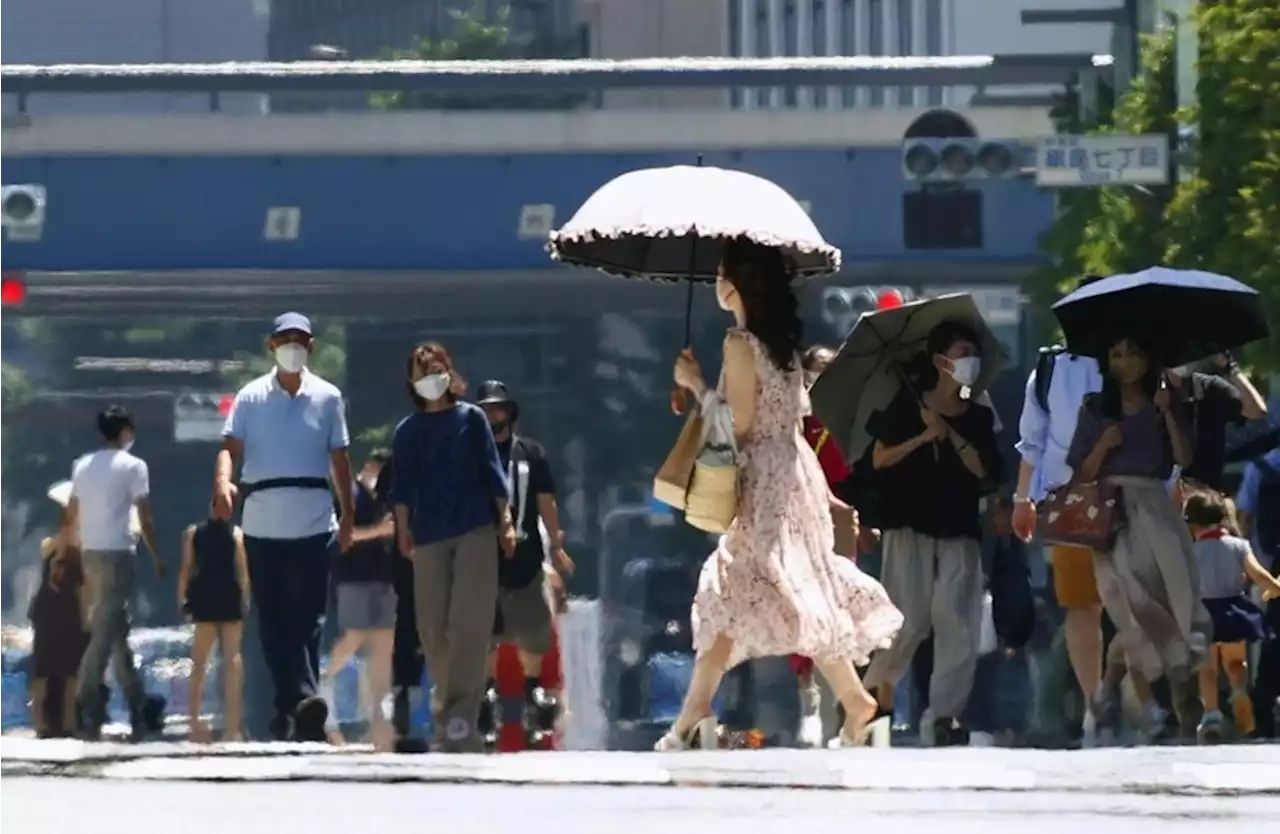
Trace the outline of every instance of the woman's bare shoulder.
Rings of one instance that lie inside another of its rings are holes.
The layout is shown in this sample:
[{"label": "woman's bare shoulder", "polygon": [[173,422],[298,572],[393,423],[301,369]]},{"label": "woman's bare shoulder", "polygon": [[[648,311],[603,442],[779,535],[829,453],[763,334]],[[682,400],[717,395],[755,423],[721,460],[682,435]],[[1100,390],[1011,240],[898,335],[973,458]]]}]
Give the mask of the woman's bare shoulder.
[{"label": "woman's bare shoulder", "polygon": [[723,345],[723,349],[727,361],[731,355],[736,359],[750,359],[754,356],[751,342],[752,336],[746,331],[739,328],[731,328],[727,331]]}]

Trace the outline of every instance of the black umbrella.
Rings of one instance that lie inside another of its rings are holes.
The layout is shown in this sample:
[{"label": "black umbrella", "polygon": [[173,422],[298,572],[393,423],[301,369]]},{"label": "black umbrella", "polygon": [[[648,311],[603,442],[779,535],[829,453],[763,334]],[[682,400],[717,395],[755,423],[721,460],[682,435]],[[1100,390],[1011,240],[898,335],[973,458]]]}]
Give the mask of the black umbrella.
[{"label": "black umbrella", "polygon": [[1067,347],[1072,353],[1104,359],[1110,346],[1121,338],[1132,338],[1146,345],[1164,367],[1175,367],[1269,336],[1269,328],[1258,292],[1237,280],[1208,272],[1153,267],[1139,272],[1097,280],[1071,293],[1053,306],[1053,311],[1064,332]]},{"label": "black umbrella", "polygon": [[871,415],[889,405],[904,384],[900,365],[925,349],[927,338],[934,328],[945,322],[961,322],[977,335],[982,362],[981,375],[971,388],[971,396],[990,408],[989,402],[984,396],[987,387],[1002,370],[1005,360],[1002,347],[969,294],[957,293],[917,301],[861,315],[836,356],[815,382],[810,393],[814,414],[826,428],[848,461],[858,462],[870,442],[866,427]]}]

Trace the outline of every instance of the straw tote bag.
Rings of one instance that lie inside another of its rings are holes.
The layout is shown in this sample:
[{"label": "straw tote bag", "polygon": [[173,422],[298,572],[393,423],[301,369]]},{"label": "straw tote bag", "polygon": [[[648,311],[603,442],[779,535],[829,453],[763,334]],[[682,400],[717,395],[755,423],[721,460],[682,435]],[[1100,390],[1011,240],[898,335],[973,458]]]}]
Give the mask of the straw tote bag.
[{"label": "straw tote bag", "polygon": [[710,392],[704,399],[703,405],[691,413],[654,480],[654,497],[666,504],[685,511],[687,523],[696,528],[713,533],[723,533],[737,514],[740,459],[732,426],[732,412],[717,392]]},{"label": "straw tote bag", "polygon": [[686,521],[695,528],[712,533],[724,533],[736,516],[738,511],[740,458],[734,434],[731,408],[717,392],[711,392],[703,398],[702,412],[703,430],[701,448],[695,462],[686,497]]}]

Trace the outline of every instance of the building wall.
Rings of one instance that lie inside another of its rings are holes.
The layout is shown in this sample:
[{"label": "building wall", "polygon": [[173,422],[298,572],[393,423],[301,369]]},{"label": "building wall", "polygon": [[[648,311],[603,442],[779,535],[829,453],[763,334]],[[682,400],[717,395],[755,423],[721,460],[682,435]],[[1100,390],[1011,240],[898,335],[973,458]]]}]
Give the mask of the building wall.
[{"label": "building wall", "polygon": [[[270,0],[47,0],[4,0],[0,47],[6,64],[99,63],[105,64],[256,61],[266,59]],[[32,115],[177,113],[207,111],[207,95],[157,94],[36,96],[31,99],[29,111]],[[259,113],[264,111],[264,96],[251,94],[222,95],[221,108],[230,113]],[[4,113],[14,112],[16,103],[6,97]]]},{"label": "building wall", "polygon": [[[581,12],[591,27],[593,57],[612,58],[702,56],[762,57],[851,56],[857,55],[912,56],[953,54],[950,9],[953,0],[651,0],[645,4],[627,0],[581,0]],[[611,92],[605,95],[606,107],[704,107],[712,104],[745,109],[800,108],[839,109],[863,106],[941,106],[943,90],[906,88],[896,90],[848,88],[764,88],[735,90]]]},{"label": "building wall", "polygon": [[[961,0],[954,7],[954,54],[971,55],[1000,54],[1053,54],[1076,53],[1109,54],[1113,51],[1113,27],[1109,24],[1090,23],[1065,25],[1022,24],[1021,15],[1023,10],[1078,9],[1107,9],[1123,6],[1122,0]],[[955,101],[967,101],[974,91],[970,88],[955,88],[953,95]],[[1052,89],[1041,87],[1007,88],[1006,92],[1037,93]]]},{"label": "building wall", "polygon": [[[1105,53],[1112,51],[1110,25],[1026,26],[1021,23],[1021,12],[1028,9],[1113,7],[1121,0],[836,0],[598,0],[579,0],[581,13],[592,29],[592,55],[605,58],[711,55],[759,57],[792,56],[936,56],[1006,54]],[[604,102],[610,107],[650,107],[654,106],[827,109],[917,106],[963,106],[975,91],[971,88],[903,88],[890,89],[852,88],[743,89],[737,90],[616,92],[607,94]],[[1039,92],[1026,88],[1009,92]]]},{"label": "building wall", "polygon": [[[579,14],[588,27],[592,57],[616,59],[658,57],[721,56],[728,54],[728,19],[724,0],[580,0]],[[691,90],[608,90],[602,95],[603,106],[610,108],[701,108],[722,106],[728,101],[726,91],[710,88]]]},{"label": "building wall", "polygon": [[[563,225],[600,185],[629,170],[688,162],[696,152],[690,148],[678,151],[394,156],[55,156],[5,157],[4,182],[40,182],[48,191],[48,213],[39,241],[5,240],[1,255],[7,269],[66,270],[273,269],[474,271],[481,270],[545,270],[552,266],[544,247],[549,230]],[[908,250],[904,244],[903,195],[915,187],[903,180],[898,148],[763,149],[706,153],[706,164],[741,169],[774,180],[808,208],[823,236],[842,249],[850,269],[880,265],[1040,263],[1038,238],[1053,219],[1053,195],[1024,180],[974,183],[969,189],[982,192],[983,248],[960,250]],[[292,231],[282,231],[271,221],[272,209],[298,209]],[[540,209],[538,223],[526,222],[529,207]]]}]

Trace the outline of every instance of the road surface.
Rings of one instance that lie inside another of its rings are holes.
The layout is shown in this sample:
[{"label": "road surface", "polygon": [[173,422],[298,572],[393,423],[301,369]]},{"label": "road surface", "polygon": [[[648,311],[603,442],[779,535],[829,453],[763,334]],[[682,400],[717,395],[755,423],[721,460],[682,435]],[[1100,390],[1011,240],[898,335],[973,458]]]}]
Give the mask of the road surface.
[{"label": "road surface", "polygon": [[296,830],[316,834],[412,831],[465,832],[547,832],[551,834],[599,834],[625,827],[627,832],[689,831],[698,834],[776,834],[789,824],[813,831],[896,830],[902,833],[931,830],[954,834],[1133,834],[1223,831],[1238,834],[1273,832],[1280,809],[1280,797],[1115,796],[1063,793],[910,792],[624,787],[552,787],[404,784],[243,783],[176,783],[10,777],[0,818],[12,834],[91,830],[96,834],[267,834]]}]

